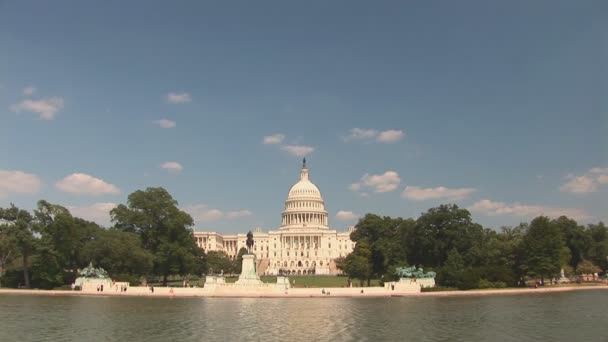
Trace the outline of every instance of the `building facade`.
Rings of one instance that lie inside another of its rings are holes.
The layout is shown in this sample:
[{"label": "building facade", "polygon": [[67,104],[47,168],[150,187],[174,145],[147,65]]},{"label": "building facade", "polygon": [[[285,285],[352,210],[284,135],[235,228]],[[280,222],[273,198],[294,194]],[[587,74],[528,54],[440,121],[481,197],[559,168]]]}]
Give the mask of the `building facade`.
[{"label": "building facade", "polygon": [[[254,241],[253,252],[256,256],[258,274],[275,275],[282,273],[294,275],[307,274],[329,275],[339,273],[335,264],[335,259],[348,255],[354,248],[354,242],[350,240],[350,234],[354,228],[350,228],[345,233],[330,229],[328,215],[323,198],[317,186],[310,181],[305,158],[300,173],[300,180],[289,189],[282,216],[281,224],[278,229],[265,232],[260,228],[253,229]],[[214,232],[194,231],[194,237],[198,246],[207,251],[223,251],[232,259],[236,258],[240,249],[246,246],[246,232],[234,235],[224,235]]]}]

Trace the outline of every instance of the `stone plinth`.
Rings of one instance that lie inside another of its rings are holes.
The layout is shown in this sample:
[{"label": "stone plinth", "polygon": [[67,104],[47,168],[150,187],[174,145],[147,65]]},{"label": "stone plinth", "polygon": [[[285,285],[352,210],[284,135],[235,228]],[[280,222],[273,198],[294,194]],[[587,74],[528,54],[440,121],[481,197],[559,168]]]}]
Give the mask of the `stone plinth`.
[{"label": "stone plinth", "polygon": [[242,263],[242,270],[238,280],[236,281],[235,285],[259,285],[263,284],[260,279],[256,272],[255,258],[255,254],[245,254],[241,257],[243,258]]}]

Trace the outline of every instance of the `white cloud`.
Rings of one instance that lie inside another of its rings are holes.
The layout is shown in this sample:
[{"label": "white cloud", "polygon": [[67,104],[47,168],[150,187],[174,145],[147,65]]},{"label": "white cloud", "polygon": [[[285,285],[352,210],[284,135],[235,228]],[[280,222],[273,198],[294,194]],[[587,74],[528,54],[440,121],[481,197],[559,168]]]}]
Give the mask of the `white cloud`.
[{"label": "white cloud", "polygon": [[174,93],[172,92],[167,94],[167,102],[174,104],[180,104],[187,103],[192,101],[191,97],[189,93]]},{"label": "white cloud", "polygon": [[379,131],[372,129],[352,128],[349,135],[343,138],[346,141],[364,141],[369,142],[373,140],[379,143],[394,143],[402,139],[405,135],[403,131],[399,130],[391,130]]},{"label": "white cloud", "polygon": [[466,198],[477,190],[473,188],[447,188],[442,186],[434,188],[424,188],[416,186],[406,186],[405,190],[402,193],[402,197],[418,201],[421,201],[433,199],[437,199],[460,200]]},{"label": "white cloud", "polygon": [[11,105],[10,110],[18,113],[22,111],[32,112],[38,114],[40,119],[45,120],[53,120],[57,112],[63,108],[64,102],[62,98],[56,97],[48,98],[37,100],[26,99],[17,104]]},{"label": "white cloud", "polygon": [[573,193],[580,194],[585,194],[594,192],[598,191],[601,185],[608,184],[608,168],[602,168],[596,167],[591,169],[583,175],[579,176],[570,175],[567,177],[569,181],[560,187],[560,191]]},{"label": "white cloud", "polygon": [[160,165],[161,168],[173,173],[178,173],[182,171],[183,170],[183,166],[180,163],[176,162],[166,162]]},{"label": "white cloud", "polygon": [[335,214],[336,219],[346,221],[351,221],[356,220],[359,216],[359,215],[351,211],[346,211],[340,210]]},{"label": "white cloud", "polygon": [[265,144],[279,144],[283,142],[286,137],[284,134],[273,134],[275,135],[265,136],[264,135],[263,142]]},{"label": "white cloud", "polygon": [[24,88],[22,92],[24,96],[31,96],[35,93],[36,89],[36,88],[31,86],[29,87]]},{"label": "white cloud", "polygon": [[517,203],[508,204],[503,202],[497,202],[486,199],[474,203],[471,207],[467,208],[472,211],[481,213],[490,216],[501,216],[505,215],[509,216],[526,217],[533,217],[542,215],[552,217],[558,217],[564,215],[576,220],[582,220],[592,218],[585,210],[573,208],[565,208],[534,205],[525,205]]},{"label": "white cloud", "polygon": [[314,148],[310,146],[298,145],[283,145],[285,146],[281,146],[281,149],[288,152],[289,153],[296,156],[305,156],[313,152]]},{"label": "white cloud", "polygon": [[157,120],[153,122],[158,125],[162,128],[173,128],[176,126],[176,122],[171,120],[165,119],[160,119],[162,120]]},{"label": "white cloud", "polygon": [[204,204],[193,205],[184,207],[183,210],[190,214],[193,218],[196,223],[205,222],[215,221],[223,218],[227,218],[231,219],[245,217],[253,215],[252,211],[246,210],[241,210],[224,212],[218,209],[210,208]]},{"label": "white cloud", "polygon": [[15,170],[0,170],[0,198],[6,197],[10,194],[18,193],[29,194],[33,194],[38,192],[41,185],[41,181],[37,175]]},{"label": "white cloud", "polygon": [[378,135],[378,131],[371,129],[351,128],[349,136],[345,137],[344,140],[346,141],[363,140],[375,138]]},{"label": "white cloud", "polygon": [[361,178],[360,182],[351,184],[349,188],[354,191],[358,191],[364,188],[368,188],[372,190],[377,193],[381,193],[393,191],[398,187],[401,181],[398,173],[394,171],[387,171],[381,175],[372,175],[366,174]]},{"label": "white cloud", "polygon": [[84,173],[72,173],[56,183],[56,187],[60,190],[65,192],[77,194],[98,195],[115,194],[120,194],[120,189],[114,185],[106,182],[103,180]]},{"label": "white cloud", "polygon": [[230,211],[226,213],[226,216],[229,218],[235,218],[251,216],[253,214],[251,211],[247,210],[239,210],[235,211]]},{"label": "white cloud", "polygon": [[79,217],[89,221],[92,221],[104,226],[110,226],[110,216],[109,212],[118,205],[116,203],[108,202],[99,202],[91,205],[85,206],[68,206],[67,208],[73,216]]},{"label": "white cloud", "polygon": [[388,130],[381,132],[378,136],[376,140],[381,143],[394,143],[400,140],[404,137],[404,133],[400,130]]}]

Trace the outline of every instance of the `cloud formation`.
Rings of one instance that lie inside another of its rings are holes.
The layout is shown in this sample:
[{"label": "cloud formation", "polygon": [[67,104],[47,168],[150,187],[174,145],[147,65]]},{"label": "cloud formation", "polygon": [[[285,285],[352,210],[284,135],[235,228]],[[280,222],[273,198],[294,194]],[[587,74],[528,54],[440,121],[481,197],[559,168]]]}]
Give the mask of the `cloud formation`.
[{"label": "cloud formation", "polygon": [[0,198],[4,198],[11,194],[33,194],[39,191],[41,184],[41,180],[37,175],[16,170],[0,170]]},{"label": "cloud formation", "polygon": [[160,119],[162,120],[157,120],[153,122],[162,128],[173,128],[176,126],[176,122],[171,120],[165,119]]},{"label": "cloud formation", "polygon": [[373,175],[365,174],[358,183],[354,183],[349,186],[350,189],[354,191],[358,191],[366,189],[369,189],[377,193],[383,193],[393,191],[397,189],[401,181],[398,173],[394,171],[387,171],[383,174],[379,175]]},{"label": "cloud formation", "polygon": [[39,118],[43,120],[53,120],[57,112],[63,108],[64,102],[62,98],[58,97],[47,98],[38,100],[26,99],[16,104],[10,105],[10,110],[17,113],[24,111],[38,114]]},{"label": "cloud formation", "polygon": [[160,165],[161,168],[173,173],[178,173],[182,171],[183,170],[183,166],[180,163],[176,162],[166,162]]},{"label": "cloud formation", "polygon": [[166,99],[168,103],[175,104],[180,104],[187,103],[192,101],[191,97],[189,93],[176,93],[170,92],[169,94],[168,92]]},{"label": "cloud formation", "polygon": [[120,189],[114,185],[106,182],[103,180],[87,174],[81,173],[74,173],[67,176],[55,184],[57,189],[67,193],[91,195],[103,195],[118,194],[120,193]]},{"label": "cloud formation", "polygon": [[281,146],[281,149],[293,155],[298,156],[305,156],[313,152],[314,148],[310,146],[300,145],[283,145],[285,146]]},{"label": "cloud formation", "polygon": [[436,199],[460,200],[467,197],[477,190],[473,188],[447,188],[442,186],[434,188],[424,188],[416,186],[406,186],[405,190],[402,193],[402,197],[407,198],[413,200],[420,201]]},{"label": "cloud formation", "polygon": [[404,138],[405,134],[402,130],[390,130],[380,131],[372,129],[352,128],[349,135],[344,138],[345,141],[361,141],[370,142],[374,141],[380,143],[385,143],[387,144],[394,143]]},{"label": "cloud formation", "polygon": [[23,89],[22,94],[25,96],[31,96],[35,93],[36,89],[35,87],[31,86]]},{"label": "cloud formation", "polygon": [[184,207],[182,209],[191,215],[196,223],[215,221],[224,218],[232,219],[250,216],[254,214],[248,210],[243,210],[229,211],[225,212],[219,209],[211,208],[204,204],[198,204]]},{"label": "cloud formation", "polygon": [[542,215],[555,218],[564,215],[576,220],[584,220],[592,217],[584,210],[575,208],[565,208],[534,205],[527,205],[516,203],[509,204],[502,202],[497,202],[486,199],[484,199],[474,203],[471,207],[467,208],[471,211],[480,213],[489,216],[505,216],[528,217],[533,217]]},{"label": "cloud formation", "polygon": [[103,226],[110,226],[110,216],[109,212],[118,205],[116,203],[108,202],[99,202],[91,205],[81,206],[66,206],[73,216],[82,218],[86,220],[95,222]]},{"label": "cloud formation", "polygon": [[277,133],[279,134],[276,134],[268,136],[264,136],[263,140],[263,144],[279,144],[283,142],[286,137],[284,134]]},{"label": "cloud formation", "polygon": [[380,132],[376,140],[381,143],[394,143],[400,140],[404,137],[404,133],[400,130],[385,130],[387,131]]},{"label": "cloud formation", "polygon": [[591,169],[584,174],[580,176],[569,175],[568,177],[569,181],[560,187],[560,191],[564,192],[568,192],[578,194],[586,194],[598,191],[601,186],[608,184],[608,168],[603,168],[597,167]]},{"label": "cloud formation", "polygon": [[357,219],[358,219],[359,215],[351,211],[346,211],[340,210],[335,214],[336,219],[344,221],[353,221]]}]

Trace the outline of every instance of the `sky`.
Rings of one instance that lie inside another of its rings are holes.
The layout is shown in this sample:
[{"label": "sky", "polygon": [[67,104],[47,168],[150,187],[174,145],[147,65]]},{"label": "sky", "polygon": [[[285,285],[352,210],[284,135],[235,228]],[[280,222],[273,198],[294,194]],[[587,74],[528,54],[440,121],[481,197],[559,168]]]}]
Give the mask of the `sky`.
[{"label": "sky", "polygon": [[298,181],[302,157],[306,156],[311,179],[322,191],[332,228],[343,231],[365,213],[415,218],[432,207],[451,202],[471,211],[474,220],[489,228],[519,224],[539,215],[566,215],[584,224],[608,220],[608,7],[607,1],[230,1],[61,1],[0,0],[0,208],[13,204],[31,210],[40,199],[68,207],[75,215],[110,226],[108,211],[138,189],[163,186],[195,220],[195,229],[228,233],[245,232],[258,226],[267,231],[278,228],[288,189]]}]

